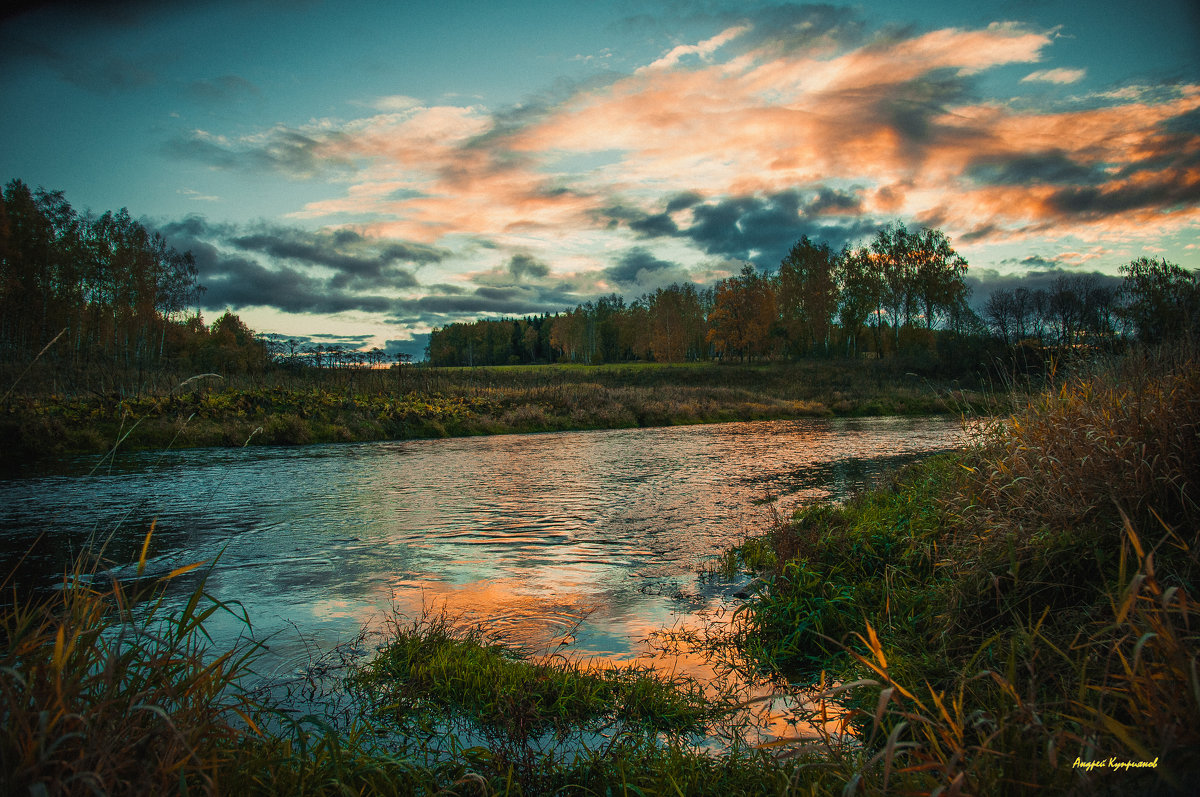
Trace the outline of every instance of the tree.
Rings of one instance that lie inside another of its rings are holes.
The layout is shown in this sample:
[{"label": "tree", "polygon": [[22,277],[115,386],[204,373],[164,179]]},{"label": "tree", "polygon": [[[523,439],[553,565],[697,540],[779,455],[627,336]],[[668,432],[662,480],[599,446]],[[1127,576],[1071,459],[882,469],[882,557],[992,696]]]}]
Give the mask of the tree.
[{"label": "tree", "polygon": [[754,267],[748,264],[743,267],[740,275],[723,280],[716,288],[713,308],[709,316],[708,339],[723,356],[739,356],[742,360],[768,354],[770,346],[769,334],[776,317],[776,296],[770,281],[758,274]]},{"label": "tree", "polygon": [[872,261],[880,276],[879,309],[887,318],[893,333],[895,346],[899,348],[901,327],[909,325],[911,318],[917,311],[914,290],[914,264],[910,254],[911,241],[907,228],[897,221],[879,230],[870,245]]},{"label": "tree", "polygon": [[881,316],[882,276],[876,268],[872,252],[866,248],[854,250],[844,249],[840,256],[837,277],[840,299],[838,312],[840,324],[845,341],[847,357],[857,355],[859,333],[870,318],[875,317],[876,345],[878,351],[880,345],[879,326]]},{"label": "tree", "polygon": [[1176,264],[1165,261],[1141,257],[1120,268],[1125,280],[1121,290],[1124,300],[1124,314],[1140,340],[1146,343],[1156,343],[1200,331],[1200,273],[1190,272]]},{"label": "tree", "polygon": [[795,244],[780,263],[778,301],[781,319],[785,334],[795,353],[800,354],[817,351],[828,355],[831,342],[833,319],[838,310],[839,288],[836,275],[839,269],[838,255],[826,243],[816,244],[805,235]]},{"label": "tree", "polygon": [[922,227],[917,233],[908,235],[904,253],[911,264],[909,269],[913,299],[923,314],[926,329],[930,330],[942,319],[952,318],[965,307],[969,291],[964,280],[968,263],[952,247],[947,236],[939,230]]}]

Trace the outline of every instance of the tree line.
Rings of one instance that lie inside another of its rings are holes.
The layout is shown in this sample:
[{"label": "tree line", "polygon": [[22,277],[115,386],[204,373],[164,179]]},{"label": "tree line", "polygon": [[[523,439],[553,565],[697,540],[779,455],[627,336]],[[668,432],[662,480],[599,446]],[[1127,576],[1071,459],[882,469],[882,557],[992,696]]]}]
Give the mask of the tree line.
[{"label": "tree line", "polygon": [[1105,284],[1095,275],[1060,276],[1047,288],[1018,287],[994,292],[983,306],[984,319],[990,332],[1005,344],[1013,345],[1030,340],[1057,347],[1102,346],[1131,338],[1153,344],[1196,332],[1200,323],[1200,276],[1163,260],[1140,257],[1121,267],[1122,279],[1119,284]]},{"label": "tree line", "polygon": [[34,190],[15,178],[0,190],[0,363],[27,362],[52,340],[56,343],[46,356],[80,370],[135,367],[141,369],[172,364],[184,369],[257,371],[267,366],[265,343],[234,314],[226,313],[207,326],[202,322],[198,306],[202,291],[194,255],[171,248],[161,234],[149,230],[123,208],[98,215],[77,213],[60,191]]},{"label": "tree line", "polygon": [[648,293],[629,304],[615,294],[552,316],[452,324],[432,331],[428,354],[431,363],[441,365],[480,365],[540,362],[581,362],[737,360],[891,353],[913,345],[930,345],[936,331],[962,332],[972,315],[967,305],[966,261],[955,252],[944,233],[927,227],[912,231],[898,222],[882,228],[866,246],[837,250],[804,236],[794,245],[773,274],[763,274],[747,263],[738,273],[709,288],[677,283]]},{"label": "tree line", "polygon": [[1200,277],[1172,263],[1143,257],[1121,267],[1120,284],[1105,284],[1095,275],[1063,275],[1048,288],[999,290],[990,295],[979,314],[968,305],[967,263],[941,231],[923,227],[913,231],[898,221],[881,228],[866,245],[837,249],[802,236],[771,274],[750,266],[709,288],[677,283],[648,293],[628,304],[615,293],[558,314],[449,324],[432,332],[427,354],[431,365],[460,366],[560,362],[587,363],[647,361],[755,360],[812,357],[883,357],[916,353],[933,358],[959,356],[969,349],[982,359],[990,344],[1011,347],[1023,343],[1059,350],[1110,347],[1134,338],[1151,344],[1200,327]]},{"label": "tree line", "polygon": [[[882,227],[865,245],[837,249],[801,236],[771,274],[750,266],[708,288],[689,283],[662,287],[629,303],[614,293],[560,313],[454,323],[432,330],[426,358],[434,366],[475,366],[529,363],[673,362],[821,357],[884,357],[915,353],[936,358],[962,357],[964,341],[1013,347],[1024,342],[1061,348],[1110,346],[1132,338],[1152,343],[1200,328],[1200,277],[1174,264],[1142,257],[1122,267],[1119,286],[1090,275],[1063,276],[1043,289],[1018,288],[993,292],[978,315],[968,304],[967,264],[941,231],[923,227],[913,231],[899,222]],[[257,334],[230,311],[205,326],[198,310],[202,291],[193,254],[176,250],[123,210],[96,215],[76,213],[60,191],[32,190],[20,180],[11,180],[0,193],[0,362],[26,362],[51,340],[60,339],[51,356],[85,367],[174,365],[179,368],[255,372],[274,365],[347,369],[408,362],[409,357],[336,345],[303,345],[294,339]]]}]

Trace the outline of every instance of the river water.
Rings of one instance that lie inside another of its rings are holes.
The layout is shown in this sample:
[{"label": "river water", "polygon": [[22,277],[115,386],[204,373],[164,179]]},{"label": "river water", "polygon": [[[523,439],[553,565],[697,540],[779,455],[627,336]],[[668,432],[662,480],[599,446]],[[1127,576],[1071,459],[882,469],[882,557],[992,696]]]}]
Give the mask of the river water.
[{"label": "river water", "polygon": [[[746,535],[764,531],[772,517],[818,498],[842,498],[900,463],[961,443],[959,422],[941,417],[803,420],[336,445],[191,450],[132,454],[89,474],[94,462],[75,462],[76,473],[0,482],[0,547],[5,575],[40,533],[41,541],[18,567],[18,581],[48,583],[61,577],[66,559],[89,543],[103,543],[118,575],[128,575],[153,522],[147,575],[160,575],[192,562],[204,562],[208,591],[218,599],[239,601],[268,650],[258,669],[267,676],[295,672],[314,656],[399,612],[409,617],[442,609],[485,624],[491,633],[534,650],[556,650],[620,661],[640,656],[642,640],[659,628],[684,623],[728,601],[740,584],[701,576],[704,564]],[[208,627],[218,641],[246,631],[230,616],[219,615]],[[184,577],[179,594],[195,584]]]}]

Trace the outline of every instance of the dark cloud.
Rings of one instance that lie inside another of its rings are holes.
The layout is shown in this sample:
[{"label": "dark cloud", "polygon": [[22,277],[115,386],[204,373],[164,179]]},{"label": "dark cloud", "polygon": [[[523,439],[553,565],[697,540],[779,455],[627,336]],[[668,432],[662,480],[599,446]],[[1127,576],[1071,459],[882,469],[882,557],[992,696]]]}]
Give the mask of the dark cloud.
[{"label": "dark cloud", "polygon": [[330,289],[327,282],[290,267],[266,268],[256,261],[246,258],[221,256],[205,257],[193,250],[197,258],[201,283],[207,288],[202,298],[203,307],[210,310],[255,306],[272,307],[290,313],[333,313],[355,310],[370,312],[385,312],[391,308],[393,302],[385,297],[352,295]]},{"label": "dark cloud", "polygon": [[419,334],[415,333],[408,339],[387,340],[384,345],[384,351],[388,354],[393,356],[401,353],[410,355],[414,361],[424,360],[431,335],[427,333]]},{"label": "dark cloud", "polygon": [[861,198],[854,193],[826,187],[822,187],[818,190],[815,198],[808,202],[805,211],[807,215],[856,215],[862,212]]},{"label": "dark cloud", "polygon": [[[475,294],[450,296],[431,295],[415,299],[397,301],[393,306],[391,323],[434,326],[457,320],[469,320],[485,316],[517,317],[546,312],[558,312],[574,305],[574,302],[551,302],[545,303],[523,296],[483,295],[478,290]],[[491,289],[479,289],[484,292],[491,292]]]},{"label": "dark cloud", "polygon": [[826,242],[835,248],[854,242],[874,231],[877,225],[873,220],[855,214],[842,224],[818,219],[839,206],[855,207],[855,202],[850,195],[827,189],[810,198],[800,191],[786,191],[771,195],[734,197],[693,207],[694,223],[681,232],[705,252],[738,260],[753,260],[770,269],[780,262],[795,241],[803,235]]},{"label": "dark cloud", "polygon": [[1102,186],[1074,186],[1057,190],[1047,201],[1048,207],[1062,215],[1096,219],[1142,209],[1163,209],[1200,204],[1200,178],[1193,172],[1172,172],[1157,174],[1131,183]]},{"label": "dark cloud", "polygon": [[917,154],[926,145],[936,140],[945,141],[948,137],[963,135],[959,128],[945,128],[934,121],[946,114],[948,106],[967,102],[972,96],[969,79],[948,70],[926,75],[898,85],[890,84],[861,91],[869,100],[872,116],[866,118],[876,123],[885,121],[910,150],[918,150],[909,154]]},{"label": "dark cloud", "polygon": [[470,292],[462,286],[447,284],[435,284],[427,286],[427,290],[433,293],[437,293],[451,295],[460,295]]},{"label": "dark cloud", "polygon": [[105,94],[134,90],[158,83],[163,69],[175,56],[169,52],[133,58],[127,52],[114,50],[107,46],[107,36],[114,31],[134,29],[158,17],[176,13],[177,4],[149,2],[97,2],[6,2],[0,6],[0,68],[9,76],[19,69],[31,66],[47,68],[62,80],[89,91]]},{"label": "dark cloud", "polygon": [[1122,278],[1096,271],[1080,271],[1069,269],[1064,261],[1034,255],[1018,260],[1003,261],[1001,265],[1026,267],[1030,270],[1013,273],[1001,274],[997,269],[981,268],[970,268],[964,280],[971,290],[970,297],[971,305],[980,312],[993,294],[1003,291],[1012,291],[1021,288],[1031,291],[1052,289],[1057,282],[1065,277],[1069,279],[1086,278],[1097,287],[1115,289],[1121,286]]},{"label": "dark cloud", "polygon": [[650,251],[641,247],[634,247],[620,256],[616,265],[606,269],[602,272],[606,280],[623,289],[638,288],[647,289],[663,286],[672,282],[681,282],[687,280],[687,273],[678,264],[656,258]]},{"label": "dark cloud", "polygon": [[674,236],[679,234],[679,228],[667,212],[647,216],[629,222],[629,228],[642,237]]},{"label": "dark cloud", "polygon": [[[836,247],[853,242],[873,232],[878,224],[863,216],[861,198],[854,192],[828,187],[821,187],[813,191],[790,190],[768,195],[743,195],[705,202],[699,194],[689,192],[675,195],[667,201],[667,210],[661,213],[650,213],[632,206],[617,204],[603,209],[597,214],[602,223],[606,218],[610,226],[623,223],[642,237],[674,237],[687,239],[707,254],[738,260],[753,260],[768,268],[777,264],[801,235],[825,241]],[[668,213],[691,208],[692,220],[682,228]]]},{"label": "dark cloud", "polygon": [[977,183],[1007,185],[1095,183],[1103,179],[1103,175],[1090,166],[1079,163],[1060,150],[1051,150],[1046,152],[1011,155],[994,155],[982,156],[973,160],[966,168],[966,175]]},{"label": "dark cloud", "polygon": [[208,310],[254,306],[273,307],[286,312],[307,313],[334,313],[352,310],[383,313],[393,310],[397,300],[380,294],[380,290],[416,287],[418,283],[412,272],[397,265],[401,262],[434,262],[442,253],[421,244],[369,240],[350,230],[319,232],[265,225],[249,231],[227,224],[209,224],[203,217],[192,216],[156,226],[175,249],[192,251],[197,263],[200,284],[206,288],[201,303]]},{"label": "dark cloud", "polygon": [[528,254],[518,253],[509,259],[506,269],[515,278],[519,280],[526,276],[538,279],[545,278],[550,272],[549,265]]},{"label": "dark cloud", "polygon": [[101,94],[108,94],[139,89],[157,83],[162,65],[158,58],[148,57],[132,60],[122,55],[106,54],[85,59],[72,50],[53,44],[0,34],[0,67],[13,71],[19,63],[38,64],[48,69],[60,79],[85,90]]},{"label": "dark cloud", "polygon": [[313,333],[306,335],[287,335],[276,333],[259,333],[261,337],[280,345],[286,351],[290,346],[290,342],[294,342],[298,350],[305,347],[317,345],[346,347],[354,349],[358,349],[373,339],[374,335],[347,335],[332,333]]},{"label": "dark cloud", "polygon": [[265,141],[252,143],[244,142],[236,144],[197,131],[168,139],[163,146],[164,154],[175,159],[195,161],[220,169],[256,172],[273,172],[299,179],[307,179],[331,172],[353,172],[356,166],[347,158],[331,155],[323,149],[345,138],[345,134],[337,132],[324,132],[317,136],[286,128],[276,128],[269,132]]},{"label": "dark cloud", "polygon": [[263,227],[250,234],[230,237],[228,242],[244,251],[261,252],[277,259],[324,267],[336,272],[329,285],[337,289],[374,290],[384,287],[403,288],[415,287],[418,282],[412,271],[399,267],[399,263],[422,265],[440,261],[445,255],[444,251],[426,245],[401,242],[377,242],[366,239],[352,230],[338,230],[330,232],[318,232],[282,227]]},{"label": "dark cloud", "polygon": [[687,191],[673,195],[668,200],[664,211],[669,214],[692,207],[697,204],[703,201],[703,196],[696,192]]},{"label": "dark cloud", "polygon": [[[985,240],[991,236],[1001,231],[1000,225],[992,223],[984,223],[976,226],[971,229],[960,234],[958,240],[967,244]],[[941,227],[941,222],[931,216],[930,217],[921,219],[921,223],[925,226],[932,228]]]}]

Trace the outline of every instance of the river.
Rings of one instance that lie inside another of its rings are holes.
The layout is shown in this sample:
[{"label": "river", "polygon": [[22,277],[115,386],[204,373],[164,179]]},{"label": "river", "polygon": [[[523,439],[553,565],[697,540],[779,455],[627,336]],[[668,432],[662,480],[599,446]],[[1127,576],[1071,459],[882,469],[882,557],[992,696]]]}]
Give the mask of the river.
[{"label": "river", "polygon": [[[959,422],[943,418],[871,418],[785,421],[298,447],[190,450],[129,454],[102,468],[80,459],[73,473],[0,481],[0,546],[6,575],[40,533],[43,539],[21,563],[17,581],[47,583],[60,578],[66,558],[89,543],[104,542],[117,574],[128,575],[153,522],[147,574],[160,575],[192,562],[206,562],[207,590],[219,599],[239,601],[268,650],[259,668],[266,676],[295,672],[314,656],[399,612],[407,616],[443,609],[486,624],[491,633],[531,649],[623,660],[639,656],[642,640],[658,628],[686,622],[729,600],[739,583],[702,577],[703,565],[742,537],[765,530],[773,516],[820,498],[843,498],[897,464],[961,443]],[[209,627],[217,641],[245,631],[231,616],[219,616]]]}]

